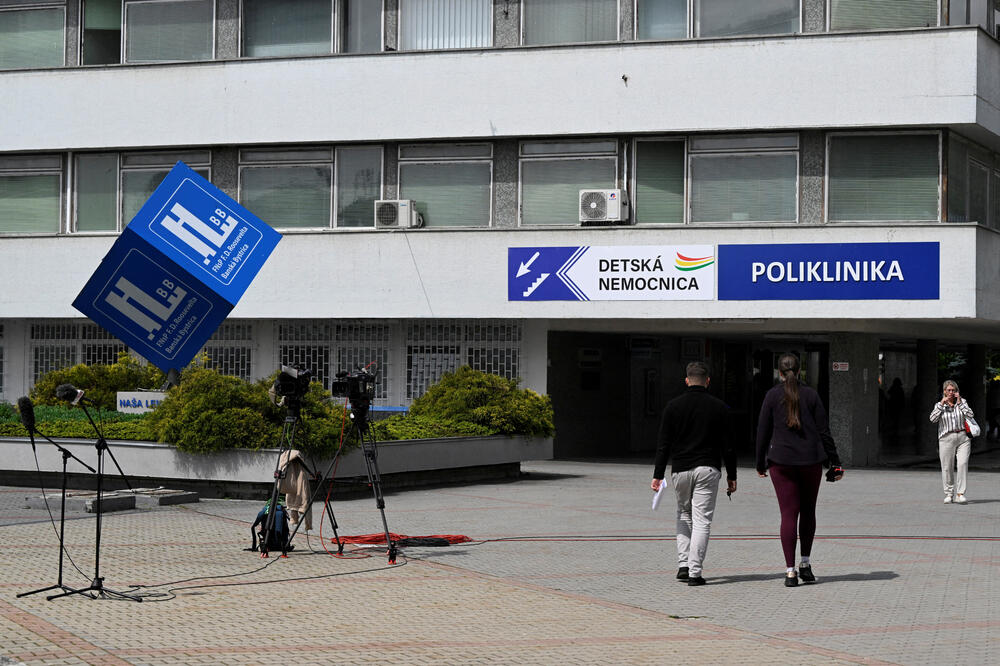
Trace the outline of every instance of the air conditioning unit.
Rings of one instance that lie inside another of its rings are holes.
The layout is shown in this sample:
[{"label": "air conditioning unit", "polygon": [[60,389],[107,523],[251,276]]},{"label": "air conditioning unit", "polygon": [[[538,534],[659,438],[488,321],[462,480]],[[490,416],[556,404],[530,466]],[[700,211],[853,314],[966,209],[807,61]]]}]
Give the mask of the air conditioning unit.
[{"label": "air conditioning unit", "polygon": [[382,229],[397,229],[418,228],[423,225],[423,218],[417,211],[412,200],[375,200],[374,205],[374,213],[375,227]]},{"label": "air conditioning unit", "polygon": [[602,189],[598,190],[579,190],[579,220],[583,226],[596,226],[622,224],[629,224],[628,202],[625,191],[618,189]]}]

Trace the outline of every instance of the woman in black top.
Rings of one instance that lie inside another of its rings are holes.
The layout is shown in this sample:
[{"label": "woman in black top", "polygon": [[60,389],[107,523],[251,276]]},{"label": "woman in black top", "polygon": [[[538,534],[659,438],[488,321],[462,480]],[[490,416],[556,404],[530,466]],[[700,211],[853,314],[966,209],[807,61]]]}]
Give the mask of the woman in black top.
[{"label": "woman in black top", "polygon": [[[760,477],[766,477],[768,468],[781,513],[781,540],[787,567],[785,586],[797,586],[799,577],[805,582],[815,582],[809,559],[816,528],[816,505],[823,463],[832,465],[827,475],[828,482],[842,479],[843,471],[829,428],[826,411],[816,391],[798,382],[799,359],[790,353],[780,356],[778,364],[781,382],[768,391],[762,405],[757,431],[756,468]],[[800,544],[802,559],[797,573],[794,565],[797,540]]]}]

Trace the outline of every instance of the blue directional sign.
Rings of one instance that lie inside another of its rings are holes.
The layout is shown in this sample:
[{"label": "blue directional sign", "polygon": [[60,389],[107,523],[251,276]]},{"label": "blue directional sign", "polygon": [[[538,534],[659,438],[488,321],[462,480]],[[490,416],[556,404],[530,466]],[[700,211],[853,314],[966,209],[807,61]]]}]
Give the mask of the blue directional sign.
[{"label": "blue directional sign", "polygon": [[591,246],[569,247],[508,247],[508,301],[600,300],[712,300],[715,293],[715,266],[714,247],[709,245],[687,246]]},{"label": "blue directional sign", "polygon": [[181,369],[189,363],[237,303],[280,239],[277,232],[184,164],[178,163],[131,221],[73,303],[74,307],[110,332],[162,370]]}]

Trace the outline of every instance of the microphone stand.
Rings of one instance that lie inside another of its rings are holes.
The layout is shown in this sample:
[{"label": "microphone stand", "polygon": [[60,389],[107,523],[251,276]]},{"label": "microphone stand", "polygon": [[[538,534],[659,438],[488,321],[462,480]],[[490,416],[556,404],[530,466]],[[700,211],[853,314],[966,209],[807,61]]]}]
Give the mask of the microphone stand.
[{"label": "microphone stand", "polygon": [[[71,452],[39,431],[38,434],[55,446],[62,453],[62,471],[60,517],[59,538],[59,562],[57,583],[52,585],[16,595],[18,598],[55,589],[60,589],[67,593],[75,592],[74,588],[70,588],[63,583],[63,576],[65,512],[67,485],[67,465],[68,459],[72,458],[92,473],[95,473],[94,469],[75,456]],[[34,434],[37,430],[33,427],[28,429],[30,439],[33,452],[35,452],[35,445]]]},{"label": "microphone stand", "polygon": [[93,599],[100,598],[110,598],[142,602],[142,597],[130,595],[104,587],[103,579],[100,575],[100,552],[102,525],[102,504],[104,465],[104,456],[105,450],[111,458],[130,491],[134,492],[113,454],[108,447],[102,432],[91,416],[85,404],[81,400],[80,405],[87,417],[97,436],[96,446],[98,459],[97,468],[97,495],[95,503],[96,523],[95,552],[95,572],[91,585],[85,588],[70,590],[47,597],[48,600],[76,594],[85,594]]}]

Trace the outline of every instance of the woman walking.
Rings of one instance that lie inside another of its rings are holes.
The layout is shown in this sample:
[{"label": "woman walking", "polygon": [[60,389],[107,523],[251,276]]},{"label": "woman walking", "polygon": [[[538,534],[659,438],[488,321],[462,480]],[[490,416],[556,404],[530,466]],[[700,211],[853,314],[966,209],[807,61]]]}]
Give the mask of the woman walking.
[{"label": "woman walking", "polygon": [[[829,482],[839,480],[844,474],[829,428],[827,414],[816,391],[798,381],[800,362],[795,355],[785,354],[779,358],[778,367],[781,381],[765,394],[758,424],[756,448],[756,470],[761,478],[768,476],[768,469],[776,493],[781,515],[780,536],[786,564],[785,587],[797,586],[800,578],[804,582],[814,582],[816,578],[811,569],[810,556],[816,528],[816,504],[824,463],[831,465],[826,477]],[[796,542],[800,544],[801,560],[797,572],[795,566]]]},{"label": "woman walking", "polygon": [[960,396],[958,384],[952,380],[946,380],[943,384],[943,398],[935,404],[928,419],[938,425],[939,455],[941,464],[944,495],[944,503],[966,504],[966,487],[969,461],[971,449],[971,436],[965,429],[966,422],[974,419],[973,411],[965,399]]}]

